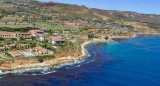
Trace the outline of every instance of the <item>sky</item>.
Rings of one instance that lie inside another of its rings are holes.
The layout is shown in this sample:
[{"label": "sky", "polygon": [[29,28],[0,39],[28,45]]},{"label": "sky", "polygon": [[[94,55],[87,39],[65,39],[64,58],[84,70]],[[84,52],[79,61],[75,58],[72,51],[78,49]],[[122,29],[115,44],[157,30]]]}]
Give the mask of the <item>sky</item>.
[{"label": "sky", "polygon": [[37,0],[40,1],[44,1],[46,2],[51,1],[61,3],[72,4],[81,5],[85,5],[86,7],[93,8],[98,8],[108,10],[112,10],[127,11],[132,11],[140,13],[149,14],[156,14],[160,15],[160,0]]}]

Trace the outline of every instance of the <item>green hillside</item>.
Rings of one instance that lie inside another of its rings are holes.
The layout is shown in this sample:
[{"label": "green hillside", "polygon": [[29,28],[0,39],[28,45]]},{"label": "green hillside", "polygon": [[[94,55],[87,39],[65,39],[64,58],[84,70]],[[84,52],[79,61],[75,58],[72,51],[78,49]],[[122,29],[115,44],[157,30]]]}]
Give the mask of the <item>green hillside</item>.
[{"label": "green hillside", "polygon": [[23,22],[32,23],[48,23],[48,21],[50,21],[49,24],[51,24],[58,21],[71,21],[69,22],[77,21],[82,22],[86,21],[91,24],[96,23],[104,24],[108,24],[118,26],[116,25],[123,27],[133,27],[130,29],[137,29],[137,30],[145,28],[146,31],[146,29],[150,30],[154,29],[155,30],[160,29],[160,15],[147,14],[143,14],[132,12],[117,11],[107,10],[98,9],[92,8],[88,8],[84,6],[73,5],[71,4],[66,4],[50,2],[41,2],[33,0],[1,0],[0,3],[1,3],[0,8],[0,22],[6,23],[7,22],[15,22],[19,23]]}]

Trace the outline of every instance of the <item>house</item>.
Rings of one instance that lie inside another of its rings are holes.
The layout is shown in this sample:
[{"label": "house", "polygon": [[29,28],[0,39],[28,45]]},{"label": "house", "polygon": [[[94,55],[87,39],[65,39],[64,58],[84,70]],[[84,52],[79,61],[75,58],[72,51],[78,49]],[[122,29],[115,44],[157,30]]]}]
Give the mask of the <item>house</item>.
[{"label": "house", "polygon": [[19,57],[24,55],[19,51],[12,51],[8,53],[10,54],[14,57]]},{"label": "house", "polygon": [[16,44],[12,44],[8,45],[5,45],[5,46],[7,49],[16,48]]},{"label": "house", "polygon": [[17,38],[21,38],[30,39],[31,37],[31,33],[16,33],[13,35]]},{"label": "house", "polygon": [[60,31],[53,31],[53,33],[60,33]]},{"label": "house", "polygon": [[41,41],[45,41],[47,38],[47,36],[42,34],[36,34],[36,39]]},{"label": "house", "polygon": [[65,39],[63,39],[59,37],[49,37],[49,42],[50,42],[54,45],[66,45],[66,43]]},{"label": "house", "polygon": [[31,35],[37,38],[35,39],[42,41],[46,40],[47,36],[43,34],[45,33],[44,32],[39,30],[30,30],[29,33],[33,34]]},{"label": "house", "polygon": [[45,32],[38,30],[30,30],[29,33],[31,33],[32,36],[36,36],[36,34],[43,34]]},{"label": "house", "polygon": [[21,48],[27,48],[31,45],[27,44],[19,44],[18,46]]},{"label": "house", "polygon": [[73,33],[78,33],[78,31],[70,31]]},{"label": "house", "polygon": [[5,51],[7,49],[4,47],[0,47],[0,51]]},{"label": "house", "polygon": [[80,23],[73,23],[67,22],[63,24],[65,26],[70,28],[79,29],[83,29],[85,27]]},{"label": "house", "polygon": [[63,33],[72,33],[69,31],[63,31]]},{"label": "house", "polygon": [[33,52],[35,51],[35,55],[49,55],[53,54],[53,52],[44,48],[40,47],[36,47],[30,50]]},{"label": "house", "polygon": [[61,32],[59,31],[55,31],[51,34],[56,35],[57,35]]},{"label": "house", "polygon": [[93,32],[93,33],[98,31],[100,29],[88,29],[89,32]]},{"label": "house", "polygon": [[14,33],[10,32],[0,32],[0,37],[7,39],[14,38]]}]

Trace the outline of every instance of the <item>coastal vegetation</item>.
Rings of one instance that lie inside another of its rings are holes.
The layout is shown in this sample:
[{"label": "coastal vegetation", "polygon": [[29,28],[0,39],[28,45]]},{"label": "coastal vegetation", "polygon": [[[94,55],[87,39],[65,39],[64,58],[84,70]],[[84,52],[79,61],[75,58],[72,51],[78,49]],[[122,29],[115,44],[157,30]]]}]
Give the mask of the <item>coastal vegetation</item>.
[{"label": "coastal vegetation", "polygon": [[0,27],[0,31],[4,31],[13,32],[29,32],[27,31],[35,29],[37,28],[29,27],[25,27],[17,28],[5,27]]},{"label": "coastal vegetation", "polygon": [[9,68],[27,65],[36,64],[50,64],[67,60],[73,61],[76,57],[83,57],[87,55],[85,50],[85,46],[93,40],[111,40],[115,37],[116,38],[126,38],[133,37],[135,33],[156,33],[159,31],[160,21],[157,19],[160,19],[160,16],[156,15],[148,15],[131,12],[111,11],[104,10],[98,9],[88,8],[84,6],[79,6],[75,5],[65,4],[50,2],[40,2],[33,0],[27,0],[17,3],[20,0],[2,0],[0,3],[3,6],[0,6],[0,67]]},{"label": "coastal vegetation", "polygon": [[33,58],[35,58],[41,63],[45,60],[55,59],[54,58],[56,57],[53,55],[47,55],[43,56],[37,56]]},{"label": "coastal vegetation", "polygon": [[0,27],[7,27],[18,28],[31,27],[42,28],[48,31],[61,30],[75,30],[71,27],[67,27],[67,26],[63,24],[64,22],[77,23],[81,26],[85,26],[82,28],[91,29],[95,29],[95,28],[99,29],[99,28],[103,29],[112,28],[116,28],[120,29],[123,28],[127,28],[132,31],[135,32],[142,32],[141,27],[146,27],[144,28],[148,30],[145,32],[154,32],[158,31],[160,22],[160,16],[158,15],[147,14],[143,14],[132,12],[115,11],[111,10],[104,10],[92,8],[88,9],[87,7],[83,6],[74,5],[57,3],[51,2],[40,2],[33,0],[26,1],[26,0],[20,2],[16,0],[11,0],[7,1],[3,0],[0,3],[1,4],[0,9],[1,7],[0,14]]}]

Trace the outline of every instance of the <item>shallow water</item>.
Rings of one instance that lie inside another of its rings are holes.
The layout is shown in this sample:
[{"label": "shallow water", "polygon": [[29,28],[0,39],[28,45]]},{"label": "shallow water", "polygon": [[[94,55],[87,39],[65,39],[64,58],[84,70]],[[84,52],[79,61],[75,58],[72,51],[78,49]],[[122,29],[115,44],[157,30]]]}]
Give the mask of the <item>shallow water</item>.
[{"label": "shallow water", "polygon": [[105,45],[91,44],[87,46],[87,49],[90,54],[91,55],[79,63],[61,67],[60,68],[55,70],[45,69],[41,69],[32,71],[24,72],[19,72],[10,74],[2,75],[0,77],[0,86],[160,86],[160,38],[156,36],[150,36],[146,35],[148,36],[142,36],[118,42],[108,42],[109,45]]}]

